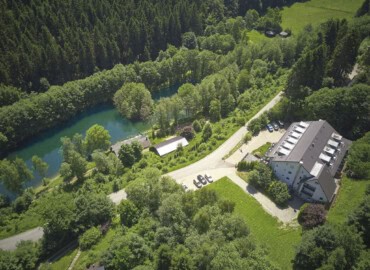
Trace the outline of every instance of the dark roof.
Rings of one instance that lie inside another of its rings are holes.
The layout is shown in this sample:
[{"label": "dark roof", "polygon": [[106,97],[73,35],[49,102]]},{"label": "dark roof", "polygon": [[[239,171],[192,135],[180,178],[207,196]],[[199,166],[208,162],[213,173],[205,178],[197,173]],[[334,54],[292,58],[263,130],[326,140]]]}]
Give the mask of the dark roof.
[{"label": "dark roof", "polygon": [[139,142],[142,145],[143,149],[149,148],[151,145],[151,143],[148,137],[144,135],[138,135],[134,137],[123,141],[120,141],[112,145],[112,149],[118,156],[118,153],[120,149],[123,144],[130,144],[135,141]]},{"label": "dark roof", "polygon": [[[305,122],[309,125],[289,154],[282,156],[277,155],[276,152],[284,141],[288,138],[293,131],[299,124],[298,122],[292,123],[291,125],[283,136],[270,152],[269,157],[272,157],[274,161],[301,162],[304,167],[309,173],[317,161],[322,162],[319,157],[327,144],[333,133],[337,133],[334,129],[328,122],[321,120],[317,121]],[[337,150],[336,159],[331,167],[330,171],[334,176],[351,142],[344,138],[340,139],[343,143],[340,147],[340,152]]]},{"label": "dark roof", "polygon": [[323,166],[323,168],[317,178],[318,181],[326,197],[329,202],[331,201],[337,187],[333,177],[332,176],[329,170],[328,166]]},{"label": "dark roof", "polygon": [[178,141],[182,140],[184,137],[180,136],[176,136],[178,137],[175,137],[160,143],[154,146],[157,149],[172,143]]}]

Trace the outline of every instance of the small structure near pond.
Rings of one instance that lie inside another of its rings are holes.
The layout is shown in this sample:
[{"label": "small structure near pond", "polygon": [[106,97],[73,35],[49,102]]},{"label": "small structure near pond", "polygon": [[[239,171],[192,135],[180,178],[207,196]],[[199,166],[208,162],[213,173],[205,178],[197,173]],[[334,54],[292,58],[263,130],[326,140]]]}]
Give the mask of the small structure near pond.
[{"label": "small structure near pond", "polygon": [[148,137],[144,135],[141,134],[126,140],[120,141],[115,144],[111,146],[111,150],[118,156],[119,151],[122,145],[125,144],[130,144],[135,141],[139,142],[142,145],[143,149],[149,148],[151,145],[151,143]]},{"label": "small structure near pond", "polygon": [[266,31],[265,34],[267,37],[275,37],[276,33],[274,31],[268,30],[270,31]]},{"label": "small structure near pond", "polygon": [[289,33],[284,31],[280,32],[279,35],[283,38],[287,38],[289,35]]},{"label": "small structure near pond", "polygon": [[176,136],[178,137],[175,137],[160,143],[154,146],[155,149],[159,156],[162,156],[174,151],[178,148],[179,144],[180,145],[183,147],[187,146],[189,144],[185,137],[180,136]]}]

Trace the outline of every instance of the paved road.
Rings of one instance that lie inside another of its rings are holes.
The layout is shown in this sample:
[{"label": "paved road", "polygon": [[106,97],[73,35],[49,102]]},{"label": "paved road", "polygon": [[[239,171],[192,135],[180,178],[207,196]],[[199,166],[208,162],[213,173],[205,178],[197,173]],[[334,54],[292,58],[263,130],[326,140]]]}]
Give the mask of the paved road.
[{"label": "paved road", "polygon": [[[195,188],[189,179],[193,179],[198,174],[207,172],[212,175],[214,179],[218,179],[228,175],[233,181],[238,178],[244,183],[236,181],[236,184],[243,185],[243,190],[247,190],[245,188],[246,183],[235,174],[235,164],[229,160],[223,160],[222,158],[230,152],[234,148],[237,143],[241,141],[247,132],[246,127],[242,127],[235,133],[216,150],[204,158],[186,167],[172,172],[167,175],[173,178],[180,184],[185,182],[191,190]],[[43,232],[41,227],[36,228],[6,239],[0,240],[0,249],[9,250],[13,250],[16,248],[16,244],[22,240],[29,240],[36,241],[42,238]],[[261,114],[270,109],[281,99],[282,93],[280,92],[252,118],[250,120],[246,125],[253,119],[259,117]],[[126,193],[123,189],[118,191],[107,196],[116,204],[117,204],[127,197]],[[264,200],[259,200],[262,205]],[[272,211],[267,211],[276,216]],[[281,221],[285,222],[285,219]],[[280,220],[279,215],[277,216]]]},{"label": "paved road", "polygon": [[27,240],[36,241],[42,238],[43,234],[43,230],[40,226],[36,228],[32,229],[14,236],[1,240],[0,241],[0,249],[7,250],[12,250],[16,249],[16,244],[22,240],[26,241]]},{"label": "paved road", "polygon": [[[43,229],[42,227],[38,227],[27,231],[8,238],[1,240],[0,241],[0,249],[7,250],[15,250],[16,248],[16,244],[23,240],[26,241],[26,240],[37,241],[43,237]],[[113,203],[117,204],[121,201],[127,197],[126,193],[123,189],[115,193],[113,193],[107,196],[113,201]]]}]

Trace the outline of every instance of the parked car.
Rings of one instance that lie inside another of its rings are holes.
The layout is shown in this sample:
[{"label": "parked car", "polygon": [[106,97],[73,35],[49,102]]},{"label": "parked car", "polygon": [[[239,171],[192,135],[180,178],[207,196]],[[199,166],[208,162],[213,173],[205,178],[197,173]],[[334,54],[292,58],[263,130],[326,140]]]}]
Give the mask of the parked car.
[{"label": "parked car", "polygon": [[279,126],[276,122],[272,122],[272,125],[275,131],[278,131],[279,130]]},{"label": "parked car", "polygon": [[201,175],[198,175],[197,178],[201,183],[202,184],[204,185],[207,184],[207,180]]},{"label": "parked car", "polygon": [[183,187],[184,191],[188,191],[188,189],[187,185],[183,184],[182,185],[182,189]]},{"label": "parked car", "polygon": [[280,128],[284,128],[284,123],[280,120],[278,120],[278,124]]},{"label": "parked car", "polygon": [[273,132],[273,126],[271,124],[267,124],[266,127],[266,128],[269,132]]},{"label": "parked car", "polygon": [[210,183],[214,182],[213,181],[213,180],[212,176],[210,176],[206,174],[205,175],[205,179]]},{"label": "parked car", "polygon": [[194,185],[198,188],[201,188],[202,186],[201,182],[197,181],[195,178],[193,181]]}]

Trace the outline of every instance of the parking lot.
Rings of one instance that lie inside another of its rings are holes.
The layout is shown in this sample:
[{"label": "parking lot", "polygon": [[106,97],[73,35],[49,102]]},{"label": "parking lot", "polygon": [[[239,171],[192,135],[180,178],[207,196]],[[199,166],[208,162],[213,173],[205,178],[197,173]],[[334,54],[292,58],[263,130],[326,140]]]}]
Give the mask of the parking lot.
[{"label": "parking lot", "polygon": [[253,136],[251,140],[247,144],[243,144],[237,151],[228,158],[225,161],[229,163],[235,165],[244,158],[247,153],[251,153],[254,150],[260,147],[268,142],[273,143],[277,143],[281,138],[284,134],[286,130],[284,129],[280,129],[277,131],[269,132],[267,129],[260,131],[258,135],[257,136]]}]

